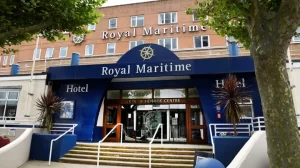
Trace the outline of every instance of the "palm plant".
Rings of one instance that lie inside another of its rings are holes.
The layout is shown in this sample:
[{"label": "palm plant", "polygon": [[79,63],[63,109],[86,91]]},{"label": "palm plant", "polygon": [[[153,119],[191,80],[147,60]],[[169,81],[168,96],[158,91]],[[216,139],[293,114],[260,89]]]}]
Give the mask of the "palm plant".
[{"label": "palm plant", "polygon": [[48,133],[52,128],[53,126],[53,117],[55,114],[59,114],[62,109],[63,105],[62,104],[63,99],[55,95],[51,92],[48,92],[46,96],[46,94],[42,95],[41,96],[36,102],[37,109],[40,111],[39,115],[38,120],[41,124],[42,129],[43,128],[47,128]]},{"label": "palm plant", "polygon": [[239,82],[236,76],[231,74],[230,74],[224,79],[224,83],[223,87],[216,88],[219,90],[213,91],[213,95],[214,97],[217,101],[217,105],[222,106],[224,107],[223,111],[225,112],[226,119],[227,121],[232,123],[234,128],[234,133],[235,137],[237,135],[236,128],[236,124],[240,123],[240,118],[245,114],[240,106],[240,103],[243,102],[249,98],[248,91],[247,91],[243,88],[239,86]]}]

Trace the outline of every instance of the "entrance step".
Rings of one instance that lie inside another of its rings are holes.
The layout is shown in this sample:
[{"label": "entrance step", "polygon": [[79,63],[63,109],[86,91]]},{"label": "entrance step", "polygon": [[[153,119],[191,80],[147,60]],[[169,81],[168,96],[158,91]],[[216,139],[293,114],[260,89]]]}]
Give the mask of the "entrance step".
[{"label": "entrance step", "polygon": [[[201,145],[171,144],[165,144],[161,146],[160,144],[152,144],[152,158],[151,160],[153,168],[192,168],[194,161],[194,151],[201,151],[212,152],[212,147],[207,145]],[[102,143],[100,150],[100,165],[122,166],[137,167],[149,167],[149,149],[148,144],[130,144],[108,143]],[[84,164],[88,164],[97,165],[97,155],[98,145],[94,143],[77,143],[77,145],[60,159],[59,162],[70,163]]]}]

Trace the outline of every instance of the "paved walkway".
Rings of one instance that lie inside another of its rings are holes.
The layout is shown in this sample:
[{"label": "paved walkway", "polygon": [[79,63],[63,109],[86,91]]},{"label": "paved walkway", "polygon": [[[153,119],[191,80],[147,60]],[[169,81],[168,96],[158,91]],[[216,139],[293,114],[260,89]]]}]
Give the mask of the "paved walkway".
[{"label": "paved walkway", "polygon": [[[95,168],[98,166],[94,165],[90,165],[76,164],[70,164],[54,162],[51,162],[51,166],[48,166],[48,162],[46,161],[29,161],[20,167],[18,168],[52,168],[50,167],[57,168]],[[130,167],[126,167],[110,166],[100,166],[100,168],[132,168]]]}]

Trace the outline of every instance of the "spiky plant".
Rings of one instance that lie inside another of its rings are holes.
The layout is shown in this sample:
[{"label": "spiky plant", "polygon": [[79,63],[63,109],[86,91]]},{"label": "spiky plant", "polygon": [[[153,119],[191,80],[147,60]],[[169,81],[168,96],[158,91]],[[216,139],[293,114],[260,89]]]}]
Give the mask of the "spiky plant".
[{"label": "spiky plant", "polygon": [[244,113],[239,103],[243,102],[249,98],[249,92],[245,90],[245,88],[240,87],[238,83],[240,83],[235,75],[230,74],[224,79],[224,83],[223,87],[219,87],[216,91],[213,91],[213,95],[217,102],[217,105],[223,106],[224,107],[223,111],[225,112],[226,119],[227,121],[232,123],[234,128],[234,133],[235,137],[237,135],[236,128],[236,124],[240,123],[240,119],[244,114]]},{"label": "spiky plant", "polygon": [[53,93],[52,92],[48,92],[46,96],[46,94],[42,95],[41,96],[36,102],[37,109],[40,111],[39,115],[38,120],[41,124],[42,129],[43,128],[47,128],[48,133],[52,128],[53,126],[53,117],[55,114],[59,114],[62,109],[63,105],[62,104],[63,99],[57,96]]}]

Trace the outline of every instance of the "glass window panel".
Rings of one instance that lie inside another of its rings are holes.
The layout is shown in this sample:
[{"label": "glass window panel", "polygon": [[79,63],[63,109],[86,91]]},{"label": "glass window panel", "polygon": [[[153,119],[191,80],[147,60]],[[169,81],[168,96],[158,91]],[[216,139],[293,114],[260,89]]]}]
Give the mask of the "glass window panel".
[{"label": "glass window panel", "polygon": [[198,98],[199,96],[197,91],[196,88],[188,88],[189,99],[190,98]]},{"label": "glass window panel", "polygon": [[41,49],[36,49],[38,50],[34,49],[33,56],[33,58],[38,59],[40,59]]},{"label": "glass window panel", "polygon": [[54,56],[53,55],[54,48],[47,48],[45,56],[46,58],[50,58]]},{"label": "glass window panel", "polygon": [[202,47],[201,44],[201,36],[196,36],[198,37],[194,37],[195,48],[201,48]]},{"label": "glass window panel", "polygon": [[253,117],[252,109],[252,105],[240,105],[240,107],[244,114],[244,117]]},{"label": "glass window panel", "polygon": [[186,104],[170,104],[170,109],[186,109]]},{"label": "glass window panel", "polygon": [[202,113],[199,105],[191,105],[191,113],[190,111],[191,115],[190,113],[191,119],[191,124],[194,125],[203,125],[203,115]]},{"label": "glass window panel", "polygon": [[18,99],[18,94],[20,93],[16,92],[9,92],[8,97],[8,99]]},{"label": "glass window panel", "polygon": [[106,124],[108,125],[112,125],[117,123],[117,115],[118,107],[116,106],[108,106],[107,116],[105,117],[107,117]]},{"label": "glass window panel", "polygon": [[1,121],[4,114],[5,105],[5,101],[0,101],[0,119]]},{"label": "glass window panel", "polygon": [[134,48],[136,45],[136,41],[130,41],[130,49]]},{"label": "glass window panel", "polygon": [[158,40],[159,44],[160,45],[164,46],[164,39],[160,39]]},{"label": "glass window panel", "polygon": [[[16,115],[17,105],[17,101],[7,101],[6,112],[5,111],[5,116],[10,117],[15,117]],[[11,119],[8,120],[15,120],[11,118]]]},{"label": "glass window panel", "polygon": [[165,22],[163,23],[169,24],[167,23],[171,23],[171,13],[165,13]]},{"label": "glass window panel", "polygon": [[155,89],[154,92],[154,98],[185,98],[185,89]]},{"label": "glass window panel", "polygon": [[7,101],[7,105],[13,106],[17,106],[18,101]]},{"label": "glass window panel", "polygon": [[202,36],[202,40],[203,44],[202,47],[209,47],[209,41],[208,36]]},{"label": "glass window panel", "polygon": [[123,90],[122,93],[122,99],[139,99],[152,98],[152,90],[150,89],[146,89],[148,90]]},{"label": "glass window panel", "polygon": [[[110,133],[111,134],[107,136],[110,138],[116,138],[116,129],[114,130]],[[113,128],[106,128],[106,134],[108,134],[112,129]]]},{"label": "glass window panel", "polygon": [[172,41],[172,49],[177,49],[177,38],[173,38]]},{"label": "glass window panel", "polygon": [[112,54],[115,53],[115,43],[108,43],[107,48],[107,52],[108,54]]},{"label": "glass window panel", "polygon": [[165,47],[171,50],[172,49],[171,44],[171,40],[172,39],[169,38],[165,39]]},{"label": "glass window panel", "polygon": [[8,56],[4,56],[3,61],[3,65],[7,65]]},{"label": "glass window panel", "polygon": [[138,42],[137,40],[137,46],[143,44],[145,42],[143,40],[139,40]]},{"label": "glass window panel", "polygon": [[60,52],[59,56],[62,57],[66,57],[67,55],[67,53],[68,47],[60,47]]},{"label": "glass window panel", "polygon": [[117,19],[115,18],[113,18],[109,20],[109,28],[117,28]]},{"label": "glass window panel", "polygon": [[6,99],[6,96],[7,92],[0,92],[0,99]]},{"label": "glass window panel", "polygon": [[10,65],[14,64],[14,61],[15,55],[11,55],[10,58]]},{"label": "glass window panel", "polygon": [[203,129],[192,129],[191,133],[193,141],[194,140],[203,140],[204,138],[204,133]]},{"label": "glass window panel", "polygon": [[162,13],[160,14],[159,15],[159,24],[164,24],[165,23],[164,20],[164,15],[166,14]]},{"label": "glass window panel", "polygon": [[95,30],[96,28],[96,24],[88,24],[88,30]]},{"label": "glass window panel", "polygon": [[94,45],[92,44],[88,44],[90,45],[86,45],[85,51],[85,55],[88,56],[94,55],[93,54]]},{"label": "glass window panel", "polygon": [[[294,36],[293,41],[295,41],[300,42],[300,38],[299,34],[296,38],[296,36]],[[300,33],[300,27],[299,30],[298,28],[296,32],[299,33]]]},{"label": "glass window panel", "polygon": [[120,99],[120,90],[108,90],[107,93],[107,99]]},{"label": "glass window panel", "polygon": [[137,23],[137,17],[136,16],[132,16],[131,19],[131,25],[132,27],[136,27],[137,26],[136,21]]},{"label": "glass window panel", "polygon": [[137,26],[139,26],[139,27],[144,25],[144,16],[137,16]]},{"label": "glass window panel", "polygon": [[170,23],[176,23],[177,21],[177,13],[176,12],[172,12],[172,22]]}]

